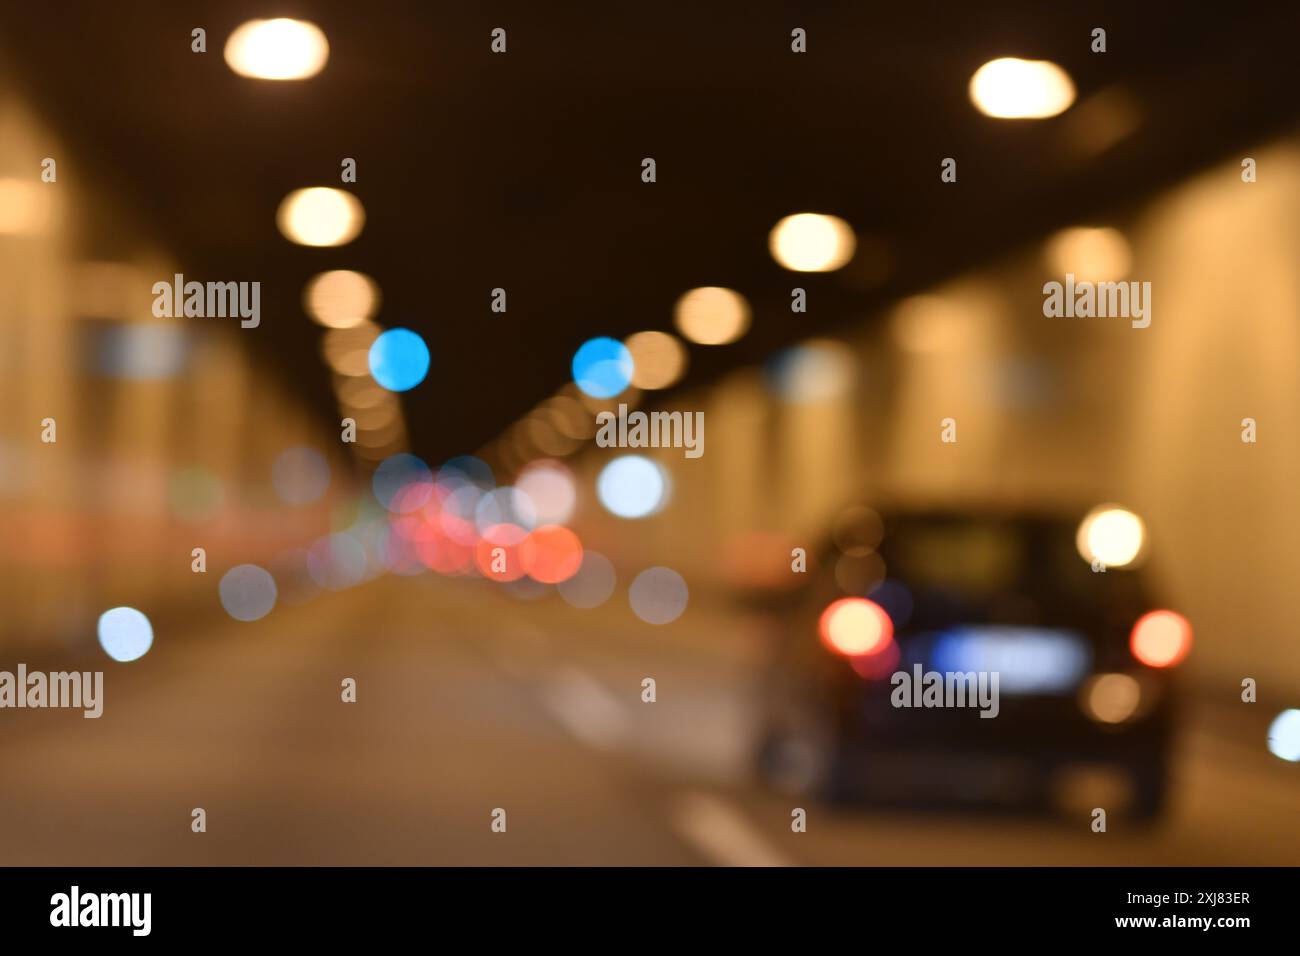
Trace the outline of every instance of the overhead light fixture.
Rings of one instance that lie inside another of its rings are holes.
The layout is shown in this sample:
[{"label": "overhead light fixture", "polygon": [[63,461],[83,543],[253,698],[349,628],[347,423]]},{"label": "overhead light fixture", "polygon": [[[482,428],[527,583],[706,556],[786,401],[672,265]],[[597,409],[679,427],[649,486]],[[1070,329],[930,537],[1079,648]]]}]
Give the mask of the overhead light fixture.
[{"label": "overhead light fixture", "polygon": [[251,20],[239,26],[229,37],[224,49],[225,60],[233,71],[243,76],[272,80],[293,80],[309,78],[320,72],[329,57],[329,45],[324,33],[314,23],[287,18],[277,18],[268,20]]},{"label": "overhead light fixture", "polygon": [[1065,70],[1050,61],[1006,57],[993,60],[980,67],[970,79],[969,95],[978,109],[988,116],[1006,119],[1041,119],[1059,115],[1071,106],[1075,98],[1075,86]]}]

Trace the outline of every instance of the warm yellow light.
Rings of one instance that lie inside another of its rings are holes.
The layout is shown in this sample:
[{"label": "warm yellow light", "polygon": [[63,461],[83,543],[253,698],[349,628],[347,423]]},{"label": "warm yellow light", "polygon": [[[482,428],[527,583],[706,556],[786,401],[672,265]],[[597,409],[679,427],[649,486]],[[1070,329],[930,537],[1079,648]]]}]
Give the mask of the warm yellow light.
[{"label": "warm yellow light", "polygon": [[342,190],[325,187],[313,187],[292,191],[281,203],[277,213],[277,225],[284,236],[292,241],[304,245],[320,247],[336,246],[348,243],[360,233],[365,221],[364,209],[356,196]]},{"label": "warm yellow light", "polygon": [[1074,274],[1077,280],[1092,281],[1115,281],[1126,275],[1130,269],[1131,257],[1129,245],[1122,233],[1110,227],[1071,227],[1057,232],[1048,242],[1047,253],[1052,272],[1056,276]]},{"label": "warm yellow light", "polygon": [[1142,551],[1145,539],[1145,529],[1142,521],[1136,514],[1115,505],[1102,505],[1090,512],[1080,524],[1077,535],[1076,544],[1080,554],[1088,562],[1098,561],[1106,567],[1123,567],[1134,562]]},{"label": "warm yellow light", "polygon": [[1094,676],[1081,689],[1080,702],[1085,712],[1100,723],[1119,724],[1133,717],[1137,712],[1142,699],[1142,691],[1139,682],[1131,676],[1121,673],[1106,673]]},{"label": "warm yellow light", "polygon": [[896,344],[904,351],[921,354],[955,351],[964,345],[970,337],[970,318],[951,300],[935,295],[916,295],[903,300],[893,312],[890,324],[891,334]]},{"label": "warm yellow light", "polygon": [[369,350],[380,331],[378,326],[368,323],[345,329],[332,329],[325,333],[321,346],[323,356],[328,365],[340,375],[352,377],[369,375]]},{"label": "warm yellow light", "polygon": [[340,376],[335,377],[334,385],[340,405],[354,408],[368,408],[388,403],[395,395],[375,383],[370,376]]},{"label": "warm yellow light", "polygon": [[593,415],[589,413],[583,403],[568,395],[560,394],[539,405],[539,413],[544,414],[564,437],[576,440],[584,440],[594,435],[596,428]]},{"label": "warm yellow light", "polygon": [[803,272],[820,272],[833,271],[842,267],[852,258],[856,248],[856,237],[848,223],[835,216],[810,213],[802,213],[782,218],[769,234],[769,249],[774,259],[786,269]]},{"label": "warm yellow light", "polygon": [[703,287],[689,290],[677,302],[675,308],[675,325],[688,340],[705,345],[719,345],[734,342],[744,335],[750,325],[751,311],[747,300],[734,290],[718,287]]},{"label": "warm yellow light", "polygon": [[41,231],[50,218],[50,204],[48,200],[56,187],[44,184],[44,192],[41,185],[32,180],[25,180],[12,177],[0,178],[0,235],[34,233]]},{"label": "warm yellow light", "polygon": [[230,36],[224,48],[224,58],[233,71],[243,76],[273,80],[291,80],[311,77],[323,68],[328,58],[329,48],[325,34],[313,23],[286,18],[252,20],[240,25]]},{"label": "warm yellow light", "polygon": [[1000,58],[989,62],[980,67],[970,79],[969,96],[980,111],[991,117],[1013,119],[1036,119],[1052,117],[1067,110],[1075,100],[1075,88],[1068,74],[1059,66],[1049,61]]},{"label": "warm yellow light", "polygon": [[304,290],[304,309],[317,323],[330,328],[349,328],[370,320],[377,312],[380,295],[377,284],[365,274],[348,270],[335,270],[321,273],[311,279]]},{"label": "warm yellow light", "polygon": [[686,351],[680,340],[670,334],[657,331],[647,331],[632,334],[624,342],[632,356],[634,365],[632,384],[642,389],[664,389],[676,383],[684,373],[686,365]]}]

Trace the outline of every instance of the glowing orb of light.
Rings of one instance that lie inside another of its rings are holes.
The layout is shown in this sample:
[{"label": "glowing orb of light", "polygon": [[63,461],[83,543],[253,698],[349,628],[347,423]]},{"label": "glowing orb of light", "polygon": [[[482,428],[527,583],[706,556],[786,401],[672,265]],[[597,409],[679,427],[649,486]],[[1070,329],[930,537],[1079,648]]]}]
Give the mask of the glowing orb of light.
[{"label": "glowing orb of light", "polygon": [[422,337],[408,329],[397,328],[384,331],[371,343],[368,358],[371,375],[378,384],[389,391],[398,392],[407,391],[419,385],[425,378],[430,366],[430,352]]},{"label": "glowing orb of light", "polygon": [[249,20],[242,24],[231,33],[224,47],[224,57],[229,67],[237,74],[253,78],[282,81],[308,78],[320,72],[328,61],[329,47],[324,31],[311,22],[287,18]]},{"label": "glowing orb of light", "polygon": [[613,514],[619,517],[632,519],[645,517],[658,511],[665,502],[668,486],[666,474],[660,466],[649,458],[639,455],[624,455],[610,461],[599,474],[597,480],[597,494],[603,506]]},{"label": "glowing orb of light", "polygon": [[220,600],[227,613],[236,620],[247,622],[256,621],[267,615],[274,608],[277,598],[277,587],[271,574],[262,567],[252,564],[242,564],[232,568],[223,575],[219,585]]},{"label": "glowing orb of light", "polygon": [[626,346],[614,339],[606,337],[597,337],[584,342],[575,353],[571,365],[573,380],[582,391],[591,397],[601,399],[614,397],[629,388],[634,372],[634,362],[630,351]]},{"label": "glowing orb of light", "polygon": [[153,642],[153,630],[148,618],[141,612],[131,607],[121,606],[106,611],[99,617],[97,629],[99,643],[108,656],[117,662],[130,662],[138,659],[148,652]]},{"label": "glowing orb of light", "polygon": [[278,228],[286,238],[297,244],[315,247],[332,247],[346,244],[356,238],[362,230],[365,220],[364,209],[359,199],[351,193],[331,187],[307,187],[290,192],[282,201],[277,211],[276,220]]},{"label": "glowing orb of light", "polygon": [[680,574],[667,567],[651,567],[637,575],[629,589],[629,602],[633,611],[641,620],[654,625],[663,625],[676,620],[686,609],[689,597],[689,591],[685,581]]},{"label": "glowing orb of light", "polygon": [[1300,709],[1288,709],[1281,712],[1272,722],[1268,730],[1269,751],[1281,759],[1291,762],[1300,762]]}]

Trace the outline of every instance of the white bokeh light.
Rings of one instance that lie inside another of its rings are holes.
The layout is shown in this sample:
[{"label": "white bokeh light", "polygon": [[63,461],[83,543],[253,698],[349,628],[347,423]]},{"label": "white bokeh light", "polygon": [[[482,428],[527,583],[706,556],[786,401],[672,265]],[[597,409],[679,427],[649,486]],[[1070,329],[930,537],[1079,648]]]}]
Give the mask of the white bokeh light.
[{"label": "white bokeh light", "polygon": [[117,662],[130,662],[138,659],[148,652],[153,642],[153,630],[148,618],[141,612],[133,608],[123,606],[111,609],[100,615],[97,628],[99,644],[108,656]]},{"label": "white bokeh light", "polygon": [[219,585],[219,593],[222,606],[233,619],[246,622],[256,621],[270,613],[276,603],[277,589],[274,579],[264,568],[253,564],[242,564],[232,568],[223,575]]},{"label": "white bokeh light", "polygon": [[619,517],[632,519],[645,517],[659,511],[667,501],[668,479],[662,467],[650,459],[639,455],[625,455],[614,459],[603,468],[597,479],[597,492],[602,505],[613,514]]}]

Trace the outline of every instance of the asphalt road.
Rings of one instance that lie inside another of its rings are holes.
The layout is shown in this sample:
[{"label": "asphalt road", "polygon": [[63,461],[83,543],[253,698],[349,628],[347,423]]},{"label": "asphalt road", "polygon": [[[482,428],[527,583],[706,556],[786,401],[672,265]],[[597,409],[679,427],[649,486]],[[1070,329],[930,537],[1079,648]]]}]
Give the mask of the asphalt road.
[{"label": "asphalt road", "polygon": [[[0,863],[7,865],[289,864],[902,865],[951,864],[1300,864],[1300,769],[1268,756],[1256,721],[1233,721],[1229,702],[1196,702],[1179,744],[1173,810],[1160,826],[1144,829],[1115,818],[1105,833],[1092,833],[1086,808],[1051,816],[938,813],[807,805],[807,831],[791,832],[792,801],[759,788],[748,772],[760,647],[755,630],[732,613],[693,605],[675,624],[656,628],[636,620],[619,593],[600,610],[578,611],[553,597],[523,602],[483,584],[426,578],[386,578],[298,606],[283,604],[260,622],[204,621],[186,633],[159,633],[150,655],[130,665],[105,664],[105,713],[99,721],[66,711],[0,712]],[[357,680],[357,703],[341,702],[341,681]],[[191,832],[191,810],[206,810],[207,832]],[[640,700],[645,676],[657,681],[657,702]],[[491,829],[496,808],[505,810],[505,833]]]}]

